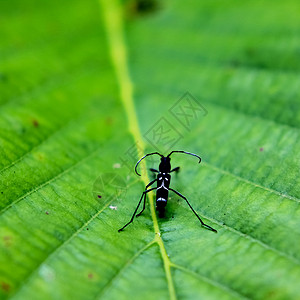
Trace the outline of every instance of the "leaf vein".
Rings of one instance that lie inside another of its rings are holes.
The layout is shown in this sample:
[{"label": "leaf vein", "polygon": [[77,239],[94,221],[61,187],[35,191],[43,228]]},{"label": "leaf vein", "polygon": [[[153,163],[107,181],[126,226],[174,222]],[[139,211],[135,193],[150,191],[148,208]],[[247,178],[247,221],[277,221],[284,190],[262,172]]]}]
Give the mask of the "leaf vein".
[{"label": "leaf vein", "polygon": [[[223,223],[212,217],[209,217],[201,213],[200,213],[204,218],[221,227],[238,235],[243,238],[249,239],[252,242],[256,243],[260,245],[266,249],[271,251],[284,258],[298,265],[300,265],[300,261],[295,257],[290,255],[275,248],[252,236],[248,234],[243,232]],[[189,209],[184,206],[185,210]],[[179,205],[183,207],[180,203]]]},{"label": "leaf vein", "polygon": [[157,242],[154,240],[153,240],[144,246],[131,257],[118,271],[113,277],[111,277],[109,281],[108,281],[100,292],[100,293],[96,295],[95,299],[98,299],[106,293],[106,292],[112,284],[122,273],[127,267],[137,259],[140,255],[154,244]]},{"label": "leaf vein", "polygon": [[98,148],[91,153],[70,166],[53,177],[49,179],[43,183],[39,185],[22,196],[12,202],[1,210],[0,211],[0,215],[2,214],[14,205],[30,195],[59,178],[71,171],[73,169],[80,164],[81,164],[93,156],[98,152],[100,151],[99,148]]},{"label": "leaf vein", "polygon": [[232,296],[236,297],[239,299],[249,299],[237,291],[223,284],[196,272],[188,269],[184,267],[177,264],[171,263],[171,267],[180,270],[193,276],[201,280],[226,292]]},{"label": "leaf vein", "polygon": [[279,191],[266,187],[263,186],[254,182],[239,176],[229,171],[222,169],[211,164],[206,162],[203,162],[203,165],[215,170],[223,174],[231,176],[235,178],[240,181],[242,181],[248,184],[252,185],[256,187],[277,195],[284,198],[300,203],[300,199],[296,197],[281,193]]},{"label": "leaf vein", "polygon": [[30,281],[32,277],[36,274],[42,265],[46,262],[50,260],[50,258],[54,256],[62,247],[66,245],[75,237],[85,228],[96,218],[114,201],[113,197],[102,209],[98,211],[80,227],[71,235],[64,241],[56,247],[53,250],[35,269],[31,272],[19,287],[14,293],[12,296],[14,296],[20,292]]}]

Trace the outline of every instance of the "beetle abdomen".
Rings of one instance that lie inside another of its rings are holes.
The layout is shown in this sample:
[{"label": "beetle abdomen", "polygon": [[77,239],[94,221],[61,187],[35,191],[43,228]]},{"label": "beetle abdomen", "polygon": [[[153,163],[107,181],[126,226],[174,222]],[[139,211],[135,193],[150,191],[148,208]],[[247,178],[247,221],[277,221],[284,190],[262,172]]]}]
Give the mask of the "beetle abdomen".
[{"label": "beetle abdomen", "polygon": [[156,199],[156,210],[158,211],[159,217],[164,217],[166,204],[167,204],[167,200],[161,197]]}]

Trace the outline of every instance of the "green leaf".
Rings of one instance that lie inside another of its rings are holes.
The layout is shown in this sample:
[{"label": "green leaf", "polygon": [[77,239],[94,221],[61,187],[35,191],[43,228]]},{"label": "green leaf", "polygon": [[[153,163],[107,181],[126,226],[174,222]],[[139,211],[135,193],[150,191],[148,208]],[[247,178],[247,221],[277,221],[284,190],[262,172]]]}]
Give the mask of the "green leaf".
[{"label": "green leaf", "polygon": [[[12,0],[0,2],[1,34],[0,65],[0,299],[298,299],[300,292],[300,200],[299,75],[299,3],[295,1],[249,1],[136,1],[45,1],[41,2]],[[137,177],[132,170],[136,161],[145,154],[159,150],[165,154],[171,150],[183,150],[196,153],[203,158],[200,166],[194,157],[173,153],[172,167],[181,166],[180,172],[172,177],[171,187],[185,195],[205,223],[218,230],[217,234],[202,227],[184,200],[170,192],[165,218],[157,218],[155,210],[155,193],[149,193],[145,212],[121,233],[116,231],[130,220],[145,186],[152,178],[144,168],[158,167],[159,157],[148,157],[139,167],[143,177]]]}]

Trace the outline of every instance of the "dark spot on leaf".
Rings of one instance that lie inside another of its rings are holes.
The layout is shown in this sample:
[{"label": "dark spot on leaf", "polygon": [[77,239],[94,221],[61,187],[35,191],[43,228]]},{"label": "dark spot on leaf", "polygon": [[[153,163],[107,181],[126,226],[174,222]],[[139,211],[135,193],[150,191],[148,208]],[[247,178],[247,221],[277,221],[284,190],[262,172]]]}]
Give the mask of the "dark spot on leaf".
[{"label": "dark spot on leaf", "polygon": [[229,63],[230,67],[235,68],[239,67],[241,64],[242,63],[238,60],[231,60]]},{"label": "dark spot on leaf", "polygon": [[42,153],[37,153],[36,156],[38,159],[42,161],[43,159],[44,161],[44,154]]},{"label": "dark spot on leaf", "polygon": [[1,289],[4,291],[9,292],[10,290],[10,285],[7,283],[3,281],[1,283]]},{"label": "dark spot on leaf", "polygon": [[260,152],[264,151],[264,148],[262,147],[258,150],[260,150]]},{"label": "dark spot on leaf", "polygon": [[4,244],[6,247],[10,247],[12,243],[12,239],[11,236],[4,236],[3,238]]},{"label": "dark spot on leaf", "polygon": [[37,128],[39,127],[39,122],[35,119],[33,119],[32,122],[33,126]]},{"label": "dark spot on leaf", "polygon": [[49,215],[49,212],[47,211],[44,213],[47,215]]},{"label": "dark spot on leaf", "polygon": [[137,11],[143,13],[147,13],[156,11],[158,7],[158,2],[155,0],[136,0],[135,2]]},{"label": "dark spot on leaf", "polygon": [[99,195],[98,194],[98,198],[101,198],[103,196]]},{"label": "dark spot on leaf", "polygon": [[127,7],[128,15],[132,17],[137,16],[139,16],[151,14],[157,12],[161,7],[161,6],[158,0],[129,0],[127,3]]},{"label": "dark spot on leaf", "polygon": [[89,230],[89,228],[86,228],[86,230]]},{"label": "dark spot on leaf", "polygon": [[11,240],[11,236],[4,236],[3,239],[4,241],[8,241]]},{"label": "dark spot on leaf", "polygon": [[92,279],[94,277],[93,273],[89,273],[88,276],[89,279]]},{"label": "dark spot on leaf", "polygon": [[1,194],[3,194],[3,191],[1,191]]},{"label": "dark spot on leaf", "polygon": [[113,119],[111,117],[107,117],[105,121],[107,125],[111,125],[113,123]]},{"label": "dark spot on leaf", "polygon": [[249,47],[245,49],[245,52],[248,57],[254,57],[256,54],[256,49],[252,47]]},{"label": "dark spot on leaf", "polygon": [[0,73],[0,80],[4,82],[8,81],[8,78],[6,74],[2,73]]}]

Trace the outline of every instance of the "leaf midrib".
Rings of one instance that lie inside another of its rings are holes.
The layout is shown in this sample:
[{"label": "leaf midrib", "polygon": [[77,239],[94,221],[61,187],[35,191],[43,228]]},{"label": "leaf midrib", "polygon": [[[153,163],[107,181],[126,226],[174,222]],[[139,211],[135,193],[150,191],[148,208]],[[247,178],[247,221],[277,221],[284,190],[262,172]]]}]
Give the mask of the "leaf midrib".
[{"label": "leaf midrib", "polygon": [[[119,2],[116,0],[109,1],[103,0],[98,0],[103,10],[104,24],[106,28],[110,53],[120,91],[120,98],[125,109],[128,120],[129,129],[135,141],[135,145],[139,144],[142,155],[145,153],[145,147],[139,126],[133,100],[133,85],[129,75],[127,54],[123,29],[122,11]],[[171,271],[171,263],[168,256],[161,236],[155,211],[153,192],[149,192],[149,197],[151,216],[153,221],[155,236],[155,240],[159,246],[167,280],[170,299],[173,300],[177,299]],[[146,186],[149,180],[145,167],[142,176],[142,180]],[[142,163],[146,166],[145,162]]]}]

